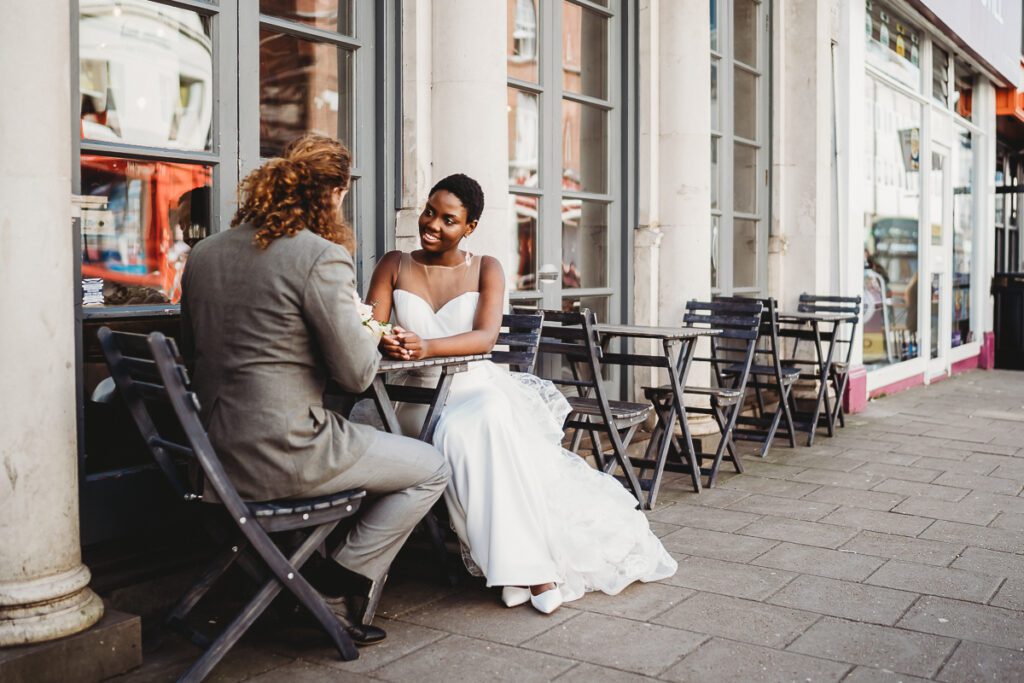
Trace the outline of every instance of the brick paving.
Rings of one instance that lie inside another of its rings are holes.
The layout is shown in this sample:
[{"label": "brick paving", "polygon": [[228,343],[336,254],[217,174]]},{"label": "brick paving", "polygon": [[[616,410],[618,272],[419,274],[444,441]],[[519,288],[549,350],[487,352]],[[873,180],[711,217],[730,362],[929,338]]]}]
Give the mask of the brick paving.
[{"label": "brick paving", "polygon": [[[546,617],[525,606],[509,610],[500,605],[497,593],[469,580],[455,589],[407,571],[389,584],[381,614],[390,638],[382,645],[362,650],[360,660],[345,664],[315,632],[293,633],[262,623],[214,672],[213,681],[460,681],[495,680],[624,681],[658,679],[669,681],[1004,681],[1024,679],[1024,373],[975,372],[872,402],[831,440],[822,434],[814,448],[787,449],[780,440],[767,459],[747,458],[745,475],[726,474],[715,489],[693,494],[682,476],[666,480],[657,509],[649,513],[653,528],[680,563],[678,574],[658,584],[632,586],[618,596],[589,595]],[[169,636],[126,681],[173,680],[196,654],[175,636]]]}]

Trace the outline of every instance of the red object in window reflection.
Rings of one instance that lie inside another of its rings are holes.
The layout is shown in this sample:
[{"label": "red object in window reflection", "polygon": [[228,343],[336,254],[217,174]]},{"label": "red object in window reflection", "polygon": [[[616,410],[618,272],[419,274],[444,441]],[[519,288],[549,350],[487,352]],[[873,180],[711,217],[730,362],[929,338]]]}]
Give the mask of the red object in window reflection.
[{"label": "red object in window reflection", "polygon": [[[209,191],[194,192],[210,185],[211,172],[208,167],[188,164],[135,160],[83,154],[81,158],[82,194],[106,197],[106,207],[98,220],[88,221],[83,218],[82,245],[82,275],[151,290],[152,297],[175,303],[180,299],[180,277],[189,248],[184,239],[197,220],[203,223],[205,234],[209,232]],[[191,196],[202,197],[203,207],[192,207]]]}]

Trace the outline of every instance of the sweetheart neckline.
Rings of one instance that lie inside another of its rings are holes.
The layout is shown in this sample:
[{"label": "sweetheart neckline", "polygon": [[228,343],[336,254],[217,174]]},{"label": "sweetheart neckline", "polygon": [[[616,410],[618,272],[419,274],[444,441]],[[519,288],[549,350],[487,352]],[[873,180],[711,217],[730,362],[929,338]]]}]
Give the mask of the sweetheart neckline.
[{"label": "sweetheart neckline", "polygon": [[464,292],[450,299],[439,308],[435,310],[431,304],[423,297],[411,291],[400,288],[395,288],[393,292],[401,292],[409,295],[422,302],[431,310],[434,315],[438,315],[442,311],[450,304],[466,295],[471,294],[479,295],[479,291],[470,291]]}]

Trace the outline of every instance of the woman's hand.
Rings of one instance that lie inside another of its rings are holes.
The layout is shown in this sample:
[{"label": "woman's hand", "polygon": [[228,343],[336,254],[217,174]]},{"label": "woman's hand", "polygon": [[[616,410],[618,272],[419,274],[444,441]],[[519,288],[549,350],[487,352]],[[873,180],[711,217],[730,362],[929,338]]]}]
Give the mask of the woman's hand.
[{"label": "woman's hand", "polygon": [[379,348],[382,354],[390,358],[397,360],[405,360],[409,359],[408,353],[403,347],[401,341],[395,333],[382,335],[379,344]]},{"label": "woman's hand", "polygon": [[399,340],[404,359],[415,360],[420,360],[429,356],[428,341],[419,337],[416,333],[404,329],[396,325],[393,329],[394,336]]}]

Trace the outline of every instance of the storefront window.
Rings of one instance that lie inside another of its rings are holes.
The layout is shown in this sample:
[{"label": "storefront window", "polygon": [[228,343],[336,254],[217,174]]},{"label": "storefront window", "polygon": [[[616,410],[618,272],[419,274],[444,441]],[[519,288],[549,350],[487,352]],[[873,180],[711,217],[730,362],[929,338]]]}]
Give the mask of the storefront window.
[{"label": "storefront window", "polygon": [[974,220],[974,150],[972,133],[962,126],[957,125],[957,144],[954,150],[954,185],[952,253],[952,312],[951,345],[955,347],[973,340],[970,318],[971,271],[973,258]]},{"label": "storefront window", "polygon": [[920,185],[920,154],[921,104],[872,78],[866,80],[865,104],[866,110],[865,160],[866,180],[865,192],[864,297],[866,306],[863,337],[864,364],[871,368],[914,358],[919,355],[918,324]]},{"label": "storefront window", "polygon": [[79,5],[79,89],[80,135],[82,139],[184,150],[211,150],[213,111],[213,47],[210,18],[196,12],[140,0],[121,3],[83,1]]},{"label": "storefront window", "polygon": [[921,87],[920,72],[920,60],[921,32],[907,23],[905,19],[895,13],[887,6],[876,0],[866,0],[866,34],[867,62],[892,77],[917,91]]},{"label": "storefront window", "polygon": [[948,107],[949,101],[949,54],[940,47],[933,45],[932,60],[933,60],[932,75],[932,95],[933,99],[944,107]]},{"label": "storefront window", "polygon": [[355,9],[353,0],[259,0],[260,13],[299,23],[317,29],[345,34],[350,36],[354,35]]},{"label": "storefront window", "polygon": [[954,108],[957,114],[968,121],[973,120],[973,85],[976,73],[965,63],[956,59],[954,67],[954,83],[955,89],[953,95]]},{"label": "storefront window", "polygon": [[353,51],[330,44],[301,39],[289,34],[263,29],[260,33],[260,154],[264,157],[278,156],[289,142],[310,131],[347,141],[353,140],[353,89],[355,74]]},{"label": "storefront window", "polygon": [[211,170],[208,166],[127,159],[84,154],[80,157],[82,194],[95,199],[81,210],[81,238],[84,305],[175,304],[180,298],[180,279],[190,248],[209,233],[211,225]]}]

